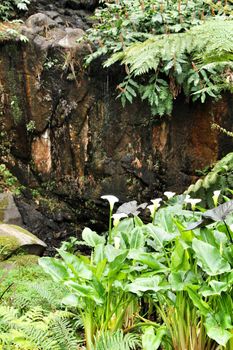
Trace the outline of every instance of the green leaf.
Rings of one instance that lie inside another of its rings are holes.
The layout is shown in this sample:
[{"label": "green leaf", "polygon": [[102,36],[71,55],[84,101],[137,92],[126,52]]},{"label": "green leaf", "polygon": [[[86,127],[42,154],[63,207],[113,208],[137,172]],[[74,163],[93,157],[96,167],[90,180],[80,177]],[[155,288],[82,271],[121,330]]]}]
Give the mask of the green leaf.
[{"label": "green leaf", "polygon": [[104,237],[97,234],[97,233],[86,227],[83,231],[82,234],[82,239],[86,242],[88,246],[92,247],[96,247],[99,244],[105,244],[105,239]]},{"label": "green leaf", "polygon": [[128,251],[124,251],[124,252],[117,256],[113,261],[109,263],[108,268],[108,277],[111,278],[112,278],[118,274],[118,273],[122,268],[127,257],[128,253]]},{"label": "green leaf", "polygon": [[156,276],[146,277],[140,277],[135,279],[132,283],[128,284],[128,285],[126,288],[127,291],[134,293],[140,296],[145,292],[157,292],[163,289],[163,287],[159,285],[161,282],[161,277],[157,275]]},{"label": "green leaf", "polygon": [[166,271],[167,269],[167,267],[163,264],[158,261],[158,257],[157,254],[153,253],[147,253],[139,252],[138,250],[134,250],[129,252],[129,258],[148,266],[153,269],[154,273],[155,271],[159,272]]},{"label": "green leaf", "polygon": [[207,335],[212,339],[216,341],[219,344],[225,347],[229,340],[232,338],[233,334],[228,331],[219,325],[215,318],[212,315],[206,318],[205,325],[207,331]]},{"label": "green leaf", "polygon": [[168,279],[172,290],[175,291],[181,291],[186,290],[187,286],[189,286],[195,283],[197,283],[197,276],[191,271],[179,271],[177,272],[173,272],[169,275],[169,279]]},{"label": "green leaf", "polygon": [[172,271],[177,271],[181,270],[183,271],[187,271],[190,269],[189,256],[188,250],[184,248],[180,240],[177,239],[176,241],[175,248],[173,251],[171,258],[171,267]]},{"label": "green leaf", "polygon": [[192,247],[196,254],[198,264],[205,272],[211,276],[222,274],[231,270],[231,267],[229,263],[221,256],[219,250],[215,247],[209,244],[195,238],[193,240]]},{"label": "green leaf", "polygon": [[206,286],[201,289],[200,292],[202,295],[202,296],[206,297],[216,295],[221,295],[222,292],[226,292],[230,287],[231,289],[231,285],[225,282],[215,281],[217,280],[212,280],[211,282],[210,280],[209,286]]},{"label": "green leaf", "polygon": [[62,250],[59,250],[58,249],[59,253],[64,260],[64,262],[67,267],[67,269],[71,270],[74,275],[78,278],[80,278],[90,280],[92,277],[92,272],[89,266],[82,261],[81,260],[79,257],[68,252],[66,252]]},{"label": "green leaf", "polygon": [[62,261],[57,259],[53,258],[44,257],[39,259],[39,264],[44,270],[47,273],[56,281],[63,281],[69,278],[69,274],[67,270]]},{"label": "green leaf", "polygon": [[80,304],[80,297],[77,297],[79,296],[72,294],[70,294],[66,296],[61,300],[61,303],[67,306],[72,307],[78,307]]},{"label": "green leaf", "polygon": [[150,326],[148,328],[147,326],[142,336],[142,344],[143,350],[156,350],[160,347],[161,343],[163,337],[166,333],[167,332],[165,327],[161,326],[160,328],[156,330],[156,335],[154,327]]},{"label": "green leaf", "polygon": [[204,302],[195,290],[194,287],[186,287],[187,293],[188,291],[189,296],[193,302],[194,305],[198,308],[202,315],[206,316],[212,311],[208,303]]},{"label": "green leaf", "polygon": [[141,228],[137,226],[130,232],[129,233],[129,245],[130,249],[139,249],[143,247],[144,247],[145,242],[145,238]]},{"label": "green leaf", "polygon": [[73,293],[79,297],[90,299],[96,302],[96,304],[101,305],[103,302],[104,301],[103,296],[100,296],[97,292],[92,286],[88,285],[80,284],[76,282],[69,280],[70,281],[66,281],[65,284],[67,287],[72,289]]}]

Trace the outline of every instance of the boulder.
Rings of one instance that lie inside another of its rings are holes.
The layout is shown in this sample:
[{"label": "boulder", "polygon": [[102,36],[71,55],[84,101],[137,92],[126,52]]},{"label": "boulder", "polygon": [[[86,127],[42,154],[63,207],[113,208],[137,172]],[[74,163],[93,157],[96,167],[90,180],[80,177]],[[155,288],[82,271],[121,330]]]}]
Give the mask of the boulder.
[{"label": "boulder", "polygon": [[0,224],[0,259],[3,260],[14,254],[21,252],[41,256],[46,248],[46,244],[34,235],[28,231],[18,226],[14,225],[4,224]]},{"label": "boulder", "polygon": [[66,34],[58,43],[58,45],[66,49],[69,49],[76,48],[81,45],[78,43],[78,39],[79,39],[84,35],[84,31],[82,29],[76,28],[78,29],[66,28]]},{"label": "boulder", "polygon": [[12,224],[21,226],[23,223],[22,224],[22,219],[18,209],[14,201],[13,195],[10,192],[0,193],[0,222],[2,222],[8,224]]}]

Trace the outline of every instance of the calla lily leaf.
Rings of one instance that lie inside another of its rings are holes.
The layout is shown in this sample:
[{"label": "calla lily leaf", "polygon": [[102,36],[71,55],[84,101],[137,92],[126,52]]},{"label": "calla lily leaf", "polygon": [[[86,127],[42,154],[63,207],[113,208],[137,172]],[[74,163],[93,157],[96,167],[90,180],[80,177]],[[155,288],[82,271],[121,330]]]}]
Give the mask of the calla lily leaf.
[{"label": "calla lily leaf", "polygon": [[221,221],[225,220],[227,216],[233,212],[233,200],[231,200],[229,201],[224,203],[213,209],[206,211],[203,215],[204,218],[210,219],[214,221]]},{"label": "calla lily leaf", "polygon": [[138,215],[140,213],[140,209],[145,209],[147,205],[147,203],[145,203],[138,205],[136,200],[133,201],[127,202],[123,204],[117,209],[117,213],[124,213],[128,215],[130,214],[134,215]]},{"label": "calla lily leaf", "polygon": [[210,221],[212,220],[202,220],[204,219],[200,220],[196,222],[189,224],[187,228],[184,230],[187,231],[194,230],[194,229],[206,226],[207,225],[212,222]]},{"label": "calla lily leaf", "polygon": [[208,210],[204,213],[202,215],[202,220],[192,223],[187,227],[185,231],[193,230],[197,228],[205,226],[211,223],[212,222],[222,221],[226,219],[227,216],[233,212],[233,200],[231,200],[227,202],[223,204],[222,204],[217,207],[213,209]]}]

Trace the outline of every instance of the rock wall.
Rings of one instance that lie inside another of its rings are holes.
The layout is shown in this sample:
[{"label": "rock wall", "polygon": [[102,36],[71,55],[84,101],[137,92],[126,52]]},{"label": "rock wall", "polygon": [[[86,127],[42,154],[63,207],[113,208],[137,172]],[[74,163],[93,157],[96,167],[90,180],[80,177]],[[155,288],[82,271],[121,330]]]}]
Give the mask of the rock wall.
[{"label": "rock wall", "polygon": [[[115,87],[120,78],[120,72],[103,70],[99,61],[90,68],[85,70],[82,65],[83,58],[90,48],[86,45],[77,43],[76,38],[81,36],[89,20],[86,11],[81,28],[74,28],[74,23],[69,27],[65,27],[65,12],[59,13],[50,8],[27,19],[22,31],[29,39],[29,43],[13,42],[2,43],[0,47],[0,112],[1,158],[25,186],[35,189],[41,187],[51,195],[51,201],[45,204],[50,209],[50,214],[34,201],[33,215],[29,215],[28,204],[32,199],[26,190],[27,201],[22,200],[19,205],[24,216],[25,223],[34,233],[57,232],[57,239],[63,238],[62,234],[67,228],[64,223],[96,224],[102,217],[100,196],[104,194],[113,194],[119,197],[121,201],[136,199],[140,202],[158,196],[165,190],[183,191],[195,178],[195,170],[207,167],[232,149],[232,140],[211,130],[211,123],[215,122],[231,130],[233,118],[232,105],[232,96],[228,95],[216,103],[209,100],[205,105],[187,103],[183,97],[176,101],[172,117],[156,119],[151,116],[148,108],[138,101],[124,109],[116,98]],[[80,14],[84,10],[74,6],[75,1],[69,1],[70,11]],[[38,220],[44,227],[38,226]]]}]

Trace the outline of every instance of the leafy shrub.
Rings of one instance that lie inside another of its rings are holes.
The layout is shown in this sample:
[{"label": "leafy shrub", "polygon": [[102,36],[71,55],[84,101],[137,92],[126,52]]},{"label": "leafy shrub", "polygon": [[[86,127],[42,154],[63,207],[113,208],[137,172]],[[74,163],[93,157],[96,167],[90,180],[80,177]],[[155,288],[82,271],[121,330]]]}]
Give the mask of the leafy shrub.
[{"label": "leafy shrub", "polygon": [[15,194],[20,194],[22,187],[19,183],[17,179],[7,168],[4,164],[0,164],[0,192],[4,192],[5,190],[9,190],[13,192]]},{"label": "leafy shrub", "polygon": [[[148,207],[151,213],[152,223],[144,224],[138,216],[119,220],[126,215],[120,212],[112,215],[113,206],[117,199],[112,196],[106,196],[109,200],[111,217],[114,217],[114,228],[109,221],[109,234],[107,239],[85,227],[82,234],[83,242],[93,250],[90,258],[79,253],[75,255],[59,249],[62,259],[40,258],[40,264],[54,279],[69,288],[70,294],[63,302],[77,309],[83,320],[87,345],[87,350],[94,348],[105,339],[106,332],[114,333],[123,328],[125,333],[141,328],[143,332],[142,340],[143,350],[158,349],[160,345],[167,350],[216,349],[222,346],[232,349],[233,312],[232,275],[232,247],[233,201],[229,201],[211,210],[206,211],[202,208],[196,211],[196,204],[200,201],[182,196],[172,198],[159,209],[161,199],[152,200],[153,204]],[[193,210],[186,210],[189,204]]]},{"label": "leafy shrub", "polygon": [[204,102],[209,95],[217,100],[225,89],[232,90],[232,39],[233,27],[232,20],[228,20],[233,11],[233,6],[231,2],[219,1],[218,2],[201,0],[195,1],[168,1],[164,2],[149,0],[123,0],[106,2],[106,6],[102,9],[97,10],[96,14],[97,24],[88,32],[87,39],[96,45],[97,49],[92,52],[87,59],[87,64],[99,56],[110,57],[104,64],[106,68],[118,62],[125,67],[125,80],[117,86],[123,106],[127,101],[132,103],[133,99],[138,96],[149,103],[153,115],[171,114],[174,100],[182,92],[188,97],[192,97],[193,102],[199,99]]},{"label": "leafy shrub", "polygon": [[16,16],[16,12],[19,11],[27,11],[28,9],[28,5],[30,4],[30,0],[2,0],[0,6],[0,20],[7,20],[11,18]]}]

